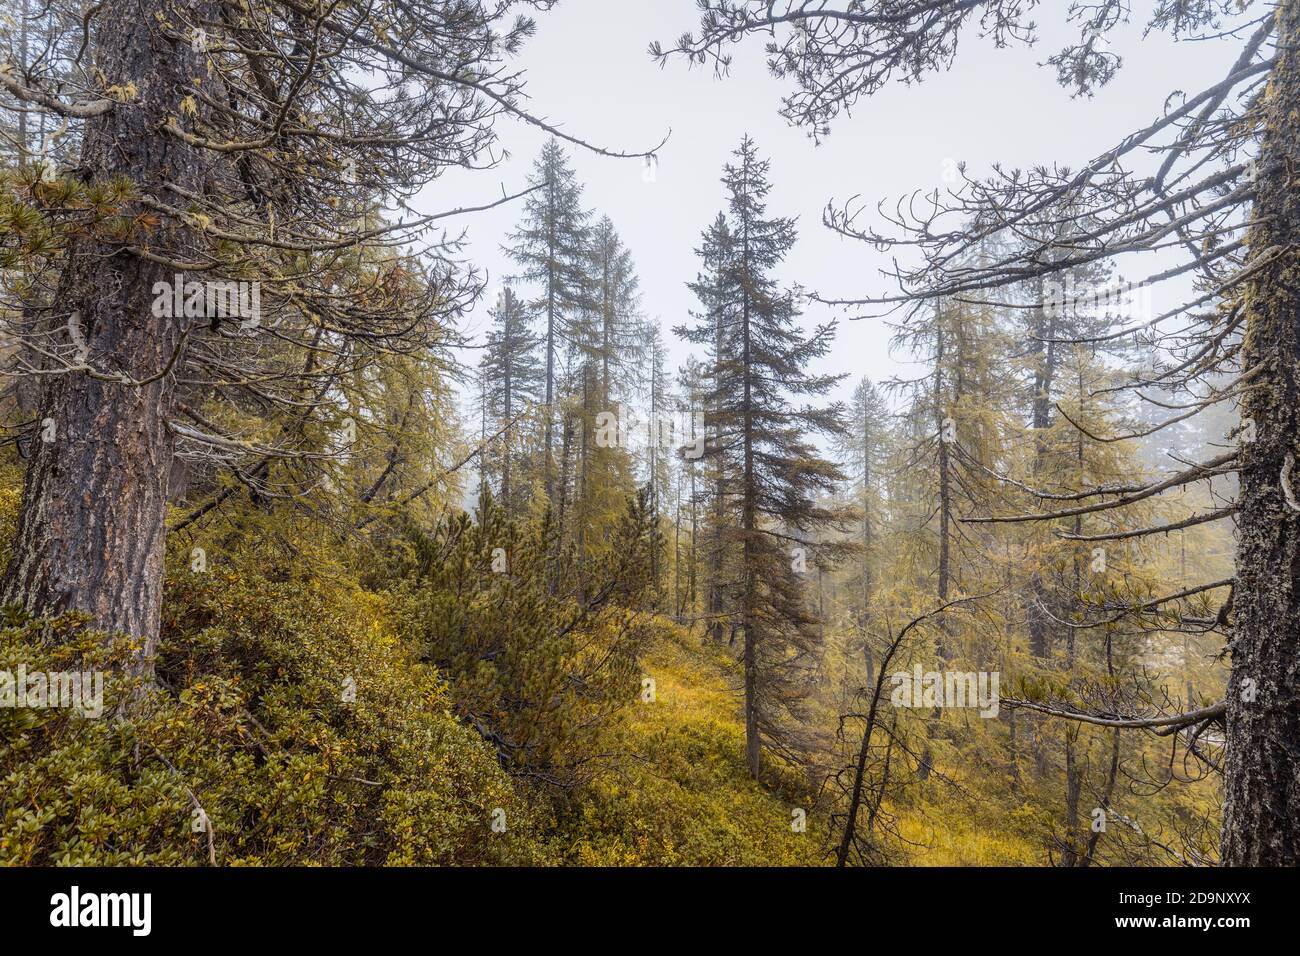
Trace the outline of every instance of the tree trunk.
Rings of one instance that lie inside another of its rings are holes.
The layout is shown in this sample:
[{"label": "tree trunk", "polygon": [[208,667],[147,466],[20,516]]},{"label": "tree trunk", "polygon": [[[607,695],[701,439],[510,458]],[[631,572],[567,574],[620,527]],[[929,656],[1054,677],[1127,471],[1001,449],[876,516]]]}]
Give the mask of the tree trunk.
[{"label": "tree trunk", "polygon": [[697,607],[697,566],[698,552],[697,548],[698,534],[698,524],[696,478],[695,465],[690,467],[690,505],[691,509],[689,559],[687,581],[687,603],[693,620]]},{"label": "tree trunk", "polygon": [[[511,478],[511,447],[512,431],[510,426],[513,421],[514,410],[513,405],[513,383],[512,368],[513,356],[504,363],[504,386],[503,419],[507,426],[507,430],[501,438],[502,458],[501,503],[507,517],[514,517],[514,509],[512,505]],[[513,352],[513,341],[510,347]]]},{"label": "tree trunk", "polygon": [[863,526],[861,582],[862,619],[865,627],[873,586],[871,571],[871,549],[872,543],[870,483],[871,479],[871,463],[872,445],[869,424],[864,423],[863,442],[863,453],[864,469],[862,482],[863,500]]},{"label": "tree trunk", "polygon": [[[743,494],[742,517],[743,550],[742,567],[743,583],[742,616],[744,639],[743,655],[747,764],[752,777],[759,780],[761,764],[761,736],[759,716],[758,651],[756,572],[757,553],[755,538],[757,523],[757,493],[753,441],[753,391],[749,285],[747,281],[741,283],[742,298],[743,428]],[[749,222],[746,216],[742,231],[742,268],[746,276],[750,275]]]},{"label": "tree trunk", "polygon": [[650,514],[656,534],[651,548],[650,561],[652,608],[660,610],[660,549],[656,539],[660,528],[659,505],[660,488],[658,478],[658,449],[660,437],[659,423],[657,359],[652,354],[650,376],[650,431],[648,452],[649,458],[649,478],[648,485]]},{"label": "tree trunk", "polygon": [[681,546],[682,516],[681,490],[682,480],[680,474],[676,484],[673,563],[674,571],[673,598],[674,617],[678,624],[682,623],[684,611],[682,589]]},{"label": "tree trunk", "polygon": [[[948,445],[948,426],[946,420],[943,391],[944,332],[941,324],[937,331],[936,348],[934,395],[935,410],[940,432],[940,440],[938,449],[939,493],[939,553],[937,573],[937,597],[940,604],[948,600],[951,556],[950,551],[951,502],[950,461]],[[950,659],[953,655],[945,621],[941,620],[939,626],[938,654],[944,660]],[[942,321],[936,305],[936,324]]]},{"label": "tree trunk", "polygon": [[1227,691],[1224,824],[1222,838],[1222,862],[1239,866],[1296,866],[1300,861],[1300,708],[1295,694],[1300,681],[1300,658],[1296,644],[1300,629],[1300,514],[1287,503],[1284,487],[1300,484],[1293,471],[1300,406],[1300,259],[1300,196],[1291,177],[1300,166],[1300,144],[1294,119],[1300,112],[1300,0],[1281,0],[1277,7],[1277,59],[1265,99],[1265,130],[1260,153],[1251,252],[1256,257],[1276,248],[1282,253],[1252,279],[1243,296],[1248,315],[1243,368],[1268,362],[1243,402],[1243,415],[1254,421],[1255,441],[1242,443],[1240,462],[1240,512],[1231,679]]},{"label": "tree trunk", "polygon": [[551,180],[547,185],[548,205],[548,242],[546,310],[547,314],[546,335],[545,389],[544,458],[544,483],[549,507],[555,508],[554,468],[552,459],[554,440],[554,402],[556,330],[556,285],[557,277],[555,221],[556,216],[555,183]]},{"label": "tree trunk", "polygon": [[[714,524],[710,545],[708,591],[708,635],[715,643],[722,644],[724,627],[722,619],[724,606],[722,578],[724,566],[724,523],[726,519],[726,454],[719,423],[717,439],[719,450],[712,460],[714,465],[713,518]],[[714,388],[716,393],[715,412],[720,423],[724,401],[722,396],[724,352],[725,346],[722,306],[716,309],[714,355],[715,367]]]},{"label": "tree trunk", "polygon": [[[1036,285],[1037,306],[1034,311],[1034,334],[1038,340],[1035,349],[1038,359],[1034,372],[1034,390],[1031,409],[1031,427],[1034,433],[1035,449],[1032,473],[1036,482],[1040,483],[1046,464],[1048,448],[1046,433],[1052,424],[1052,397],[1055,386],[1056,359],[1055,326],[1055,309],[1050,312],[1045,306],[1045,282],[1040,276]],[[1041,557],[1036,563],[1029,582],[1030,601],[1025,613],[1030,639],[1030,652],[1035,658],[1046,659],[1051,655],[1051,633],[1046,607],[1051,597],[1041,574]]]},{"label": "tree trunk", "polygon": [[[11,562],[4,578],[3,602],[20,604],[35,616],[74,610],[90,613],[97,627],[142,638],[142,670],[148,672],[158,633],[163,576],[165,503],[174,443],[167,421],[173,405],[173,378],[168,374],[142,385],[106,380],[78,371],[49,377],[40,398],[41,439],[33,443]],[[196,150],[159,131],[166,119],[177,117],[183,89],[207,73],[190,44],[165,38],[158,26],[167,7],[151,0],[107,0],[90,44],[95,70],[113,84],[137,87],[137,98],[86,122],[81,162],[88,178],[124,177],[133,180],[141,194],[170,202],[164,181],[197,192],[203,187],[203,159]],[[138,383],[160,375],[181,345],[181,319],[153,316],[154,283],[174,280],[175,269],[140,258],[119,247],[82,236],[72,240],[58,290],[59,324],[76,311],[87,348],[86,361],[97,373],[126,376]],[[191,229],[165,220],[148,239],[153,250],[186,261],[196,246]],[[213,3],[190,7],[197,23],[216,18]]]}]

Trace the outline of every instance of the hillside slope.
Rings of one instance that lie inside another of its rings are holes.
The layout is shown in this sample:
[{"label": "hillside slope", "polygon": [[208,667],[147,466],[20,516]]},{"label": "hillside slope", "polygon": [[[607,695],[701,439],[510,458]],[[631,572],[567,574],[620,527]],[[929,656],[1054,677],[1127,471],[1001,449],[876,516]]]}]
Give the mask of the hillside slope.
[{"label": "hillside slope", "polygon": [[[778,780],[773,787],[760,786],[748,776],[744,761],[744,733],[731,663],[724,652],[701,645],[700,638],[674,625],[664,626],[643,661],[645,677],[653,680],[653,701],[643,691],[643,699],[627,711],[615,735],[619,752],[615,768],[601,777],[562,829],[565,862],[583,865],[815,865],[827,863],[827,819],[810,809],[811,798],[797,777]],[[805,829],[798,831],[796,810],[805,810]]]},{"label": "hillside slope", "polygon": [[[602,777],[583,800],[577,815],[563,825],[565,862],[582,865],[830,865],[834,861],[827,814],[815,804],[814,788],[797,773],[774,768],[762,787],[748,776],[744,761],[744,730],[737,684],[739,676],[727,649],[710,646],[684,628],[665,624],[644,660],[644,674],[653,681],[654,701],[644,700],[630,709],[618,731],[621,754],[616,769]],[[995,827],[993,817],[1030,813],[1028,806],[969,806],[970,801],[954,800],[951,789],[938,784],[918,791],[905,805],[887,807],[905,844],[897,863],[914,866],[1029,865],[1043,862],[1042,850],[1027,839],[1008,839],[1005,826]],[[806,830],[798,833],[792,825],[800,808],[806,811]],[[958,768],[953,781],[962,786],[979,783],[964,780]]]}]

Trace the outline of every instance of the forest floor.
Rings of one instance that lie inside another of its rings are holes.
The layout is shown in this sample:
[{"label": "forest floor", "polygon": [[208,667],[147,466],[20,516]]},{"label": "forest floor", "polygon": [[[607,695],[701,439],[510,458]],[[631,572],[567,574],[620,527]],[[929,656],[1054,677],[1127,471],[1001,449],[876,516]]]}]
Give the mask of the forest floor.
[{"label": "forest floor", "polygon": [[[670,624],[662,628],[643,660],[644,675],[653,680],[653,700],[643,700],[629,710],[617,733],[624,754],[616,769],[598,780],[572,834],[569,862],[596,865],[829,865],[833,860],[830,820],[817,807],[818,780],[809,781],[803,773],[772,767],[762,786],[750,777],[744,763],[744,726],[738,689],[740,676],[730,648],[705,644],[700,634]],[[885,807],[907,856],[894,862],[910,866],[1027,865],[1043,862],[1041,849],[1029,841],[1006,837],[1008,827],[990,825],[1015,807],[984,805],[976,793],[954,802],[952,788],[965,785],[961,768],[947,770],[953,785],[936,783],[909,793],[903,804]]]}]

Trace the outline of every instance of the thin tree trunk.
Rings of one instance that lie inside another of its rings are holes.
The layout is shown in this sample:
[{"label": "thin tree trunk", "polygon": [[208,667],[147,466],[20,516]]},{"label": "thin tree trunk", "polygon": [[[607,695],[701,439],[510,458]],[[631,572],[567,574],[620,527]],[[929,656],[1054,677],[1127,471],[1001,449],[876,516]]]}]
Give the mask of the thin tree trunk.
[{"label": "thin tree trunk", "polygon": [[[1066,781],[1066,821],[1067,843],[1062,855],[1062,866],[1071,867],[1082,865],[1076,839],[1079,823],[1079,805],[1083,780],[1083,771],[1079,766],[1077,751],[1080,728],[1066,728],[1065,739]],[[1075,545],[1073,557],[1073,589],[1076,617],[1083,618],[1084,609],[1080,606],[1082,591],[1082,564],[1078,545]],[[1076,663],[1076,633],[1072,628],[1067,630],[1065,671],[1072,674]],[[1085,472],[1085,451],[1082,433],[1078,433],[1076,444],[1077,485],[1083,487]],[[1083,416],[1085,399],[1082,354],[1077,359],[1077,399],[1080,416]],[[1073,520],[1073,533],[1076,537],[1082,534],[1082,516],[1076,515]]]},{"label": "thin tree trunk", "polygon": [[581,369],[582,381],[582,408],[579,439],[579,458],[574,499],[574,518],[578,560],[579,589],[580,599],[586,603],[586,534],[590,511],[590,459],[588,443],[589,430],[594,419],[591,408],[593,371],[587,364]]},{"label": "thin tree trunk", "polygon": [[[1034,433],[1035,449],[1032,475],[1038,481],[1046,463],[1048,447],[1045,432],[1052,425],[1051,396],[1053,392],[1056,361],[1055,342],[1051,341],[1055,334],[1053,317],[1044,306],[1045,288],[1043,278],[1037,280],[1037,305],[1034,311],[1035,333],[1039,358],[1034,375],[1034,391],[1031,409],[1031,427]],[[1039,566],[1041,562],[1036,562],[1029,581],[1030,603],[1026,613],[1031,655],[1039,659],[1047,658],[1051,653],[1049,621],[1045,607],[1050,597]]]},{"label": "thin tree trunk", "polygon": [[687,594],[687,600],[691,618],[696,614],[697,599],[698,521],[697,506],[696,475],[694,463],[690,467],[690,496],[691,518]]},{"label": "thin tree trunk", "polygon": [[[511,501],[511,435],[509,429],[501,438],[502,460],[501,498],[507,517],[514,517],[514,511]],[[508,358],[504,365],[504,399],[503,403],[504,421],[508,424],[513,422],[513,378],[511,372],[512,359]],[[513,342],[509,351],[513,352]]]},{"label": "thin tree trunk", "polygon": [[[659,530],[659,497],[660,493],[658,472],[659,424],[657,358],[652,354],[651,359],[650,406],[649,465],[649,501],[651,516],[656,533],[656,538]],[[657,542],[652,542],[650,568],[654,608],[659,608],[660,560],[660,551]]]},{"label": "thin tree trunk", "polygon": [[[743,554],[742,570],[743,578],[742,623],[744,634],[743,652],[747,765],[752,776],[759,779],[761,754],[758,690],[758,640],[756,610],[756,550],[754,538],[757,523],[755,473],[754,468],[750,309],[748,281],[742,282],[743,388],[743,501],[742,514]],[[747,277],[750,270],[748,218],[742,228],[742,267]]]},{"label": "thin tree trunk", "polygon": [[[725,502],[725,471],[726,455],[719,446],[717,454],[712,460],[715,470],[713,505],[714,526],[710,544],[710,555],[708,599],[709,631],[711,639],[718,643],[722,643],[723,627],[723,589],[722,585],[724,540]],[[715,412],[720,418],[722,405],[722,371],[724,359],[724,345],[723,309],[719,304],[715,322]],[[721,447],[723,437],[719,433],[718,442]]]},{"label": "thin tree trunk", "polygon": [[674,522],[674,545],[673,560],[674,570],[673,603],[675,611],[675,618],[678,623],[682,623],[684,610],[682,589],[681,544],[682,518],[681,487],[682,482],[680,473],[676,485]]},{"label": "thin tree trunk", "polygon": [[544,484],[549,506],[555,508],[554,468],[552,457],[554,441],[554,368],[556,337],[556,244],[555,227],[556,205],[554,196],[555,184],[551,181],[548,185],[548,251],[547,274],[547,312],[545,388],[544,459]]},{"label": "thin tree trunk", "polygon": [[[947,440],[943,399],[942,374],[945,347],[943,329],[940,323],[937,335],[934,398],[936,415],[939,421],[940,437],[938,456],[940,506],[939,511],[939,557],[937,573],[937,595],[939,603],[947,602],[950,579],[950,539],[951,505],[950,459]],[[941,658],[948,659],[952,655],[945,623],[940,620],[938,652]],[[937,323],[941,316],[936,315]]]}]

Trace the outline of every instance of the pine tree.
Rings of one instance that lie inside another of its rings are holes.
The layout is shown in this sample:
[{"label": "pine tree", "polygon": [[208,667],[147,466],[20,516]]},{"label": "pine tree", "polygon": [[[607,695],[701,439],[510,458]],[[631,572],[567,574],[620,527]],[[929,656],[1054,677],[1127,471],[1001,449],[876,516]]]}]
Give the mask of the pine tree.
[{"label": "pine tree", "polygon": [[[443,519],[426,535],[414,524],[409,530],[414,553],[414,625],[427,657],[446,678],[459,714],[493,744],[505,770],[552,788],[568,789],[590,782],[609,758],[602,747],[608,725],[635,695],[640,672],[638,658],[649,637],[648,558],[656,538],[643,497],[632,497],[608,528],[613,558],[591,572],[587,595],[579,596],[578,574],[585,573],[570,544],[557,543],[553,514],[528,522],[510,521],[487,493],[481,499],[475,521],[466,513]],[[558,546],[565,556],[558,564],[551,558]]]},{"label": "pine tree", "polygon": [[[534,22],[494,4],[405,3],[399,44],[390,20],[344,3],[308,15],[256,0],[234,9],[209,0],[185,3],[106,1],[93,7],[57,0],[26,7],[60,36],[48,45],[37,26],[5,43],[0,133],[21,110],[28,148],[58,140],[48,164],[25,167],[26,186],[4,192],[23,229],[1,229],[7,255],[27,245],[39,259],[55,253],[21,298],[42,315],[39,329],[3,315],[5,339],[29,339],[42,361],[22,373],[42,383],[29,421],[57,432],[57,441],[33,441],[18,527],[3,585],[4,599],[39,617],[78,609],[106,633],[124,632],[141,638],[137,667],[148,674],[160,628],[169,506],[192,463],[203,465],[213,494],[190,514],[213,514],[232,494],[301,498],[308,479],[322,479],[322,457],[345,458],[356,443],[320,441],[348,417],[359,431],[386,429],[388,409],[357,409],[351,393],[378,356],[429,354],[447,344],[446,331],[469,305],[479,285],[465,269],[455,240],[429,236],[438,215],[388,214],[451,169],[480,169],[496,158],[497,120],[510,115],[580,143],[527,112],[523,73],[509,65]],[[186,292],[199,289],[180,315],[161,289]],[[385,447],[380,452],[380,496],[393,486]]]},{"label": "pine tree", "polygon": [[505,250],[523,270],[514,280],[538,284],[540,289],[534,306],[545,319],[545,365],[543,395],[543,471],[548,499],[554,504],[556,496],[553,456],[557,392],[557,357],[565,345],[572,342],[571,326],[590,305],[589,261],[590,213],[582,207],[582,189],[563,149],[553,137],[546,143],[535,163],[529,184],[539,188],[526,198],[522,221],[510,237],[511,245]]},{"label": "pine tree", "polygon": [[[1068,342],[1088,340],[1110,346],[1106,351],[1124,353],[1123,343],[1112,342],[1105,335],[1114,318],[1079,306],[1078,295],[1090,287],[1096,288],[1106,280],[1106,270],[1096,265],[1068,269],[1050,281],[1041,275],[1031,284],[1029,308],[1024,309],[1023,335],[1030,380],[1028,384],[1029,425],[1032,430],[1034,454],[1031,478],[1037,488],[1057,488],[1062,474],[1071,477],[1074,442],[1069,439],[1062,454],[1054,411],[1060,399],[1069,391],[1069,383],[1058,379],[1063,365],[1068,359]],[[1039,565],[1030,574],[1027,613],[1031,654],[1045,660],[1052,654],[1052,608],[1060,603],[1046,588]],[[1064,258],[1079,239],[1080,224],[1073,220],[1028,227],[1026,231],[1048,245],[1053,258]]]},{"label": "pine tree", "polygon": [[502,508],[511,516],[518,513],[519,500],[511,478],[521,431],[517,420],[539,402],[542,385],[542,372],[537,350],[540,340],[531,330],[529,307],[507,286],[490,315],[494,325],[488,333],[480,368],[484,388],[485,418],[492,424],[491,432],[506,429],[498,444],[498,499]]}]

